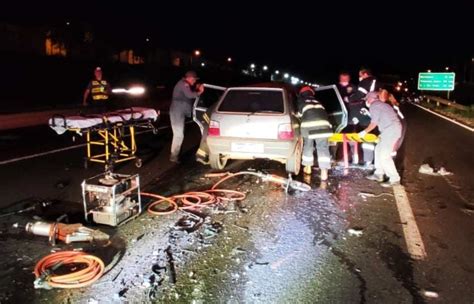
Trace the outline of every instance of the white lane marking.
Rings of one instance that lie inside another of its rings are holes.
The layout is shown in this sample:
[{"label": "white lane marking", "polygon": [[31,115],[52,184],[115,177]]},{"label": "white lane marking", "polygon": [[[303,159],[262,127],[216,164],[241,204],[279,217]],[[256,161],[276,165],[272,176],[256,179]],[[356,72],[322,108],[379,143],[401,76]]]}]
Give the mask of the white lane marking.
[{"label": "white lane marking", "polygon": [[[25,156],[11,159],[2,161],[0,161],[0,165],[4,165],[16,162],[30,159],[48,155],[57,153],[82,147],[86,146],[86,143],[85,143],[57,149],[30,155]],[[152,130],[144,130],[146,131],[141,131],[135,133],[138,134],[136,135],[145,133],[152,132]],[[172,126],[164,126],[157,128],[157,130],[161,130],[170,128]],[[194,121],[189,121],[185,123],[187,124],[192,122]]]},{"label": "white lane marking", "polygon": [[472,132],[474,132],[474,128],[470,127],[459,122],[455,120],[440,114],[436,112],[422,106],[414,103],[410,103],[413,105],[422,109],[435,115],[453,123],[466,129]]},{"label": "white lane marking", "polygon": [[404,187],[400,185],[393,186],[394,193],[397,207],[402,225],[403,227],[403,231],[408,252],[413,259],[422,260],[427,256],[422,238],[419,230],[406,192]]}]

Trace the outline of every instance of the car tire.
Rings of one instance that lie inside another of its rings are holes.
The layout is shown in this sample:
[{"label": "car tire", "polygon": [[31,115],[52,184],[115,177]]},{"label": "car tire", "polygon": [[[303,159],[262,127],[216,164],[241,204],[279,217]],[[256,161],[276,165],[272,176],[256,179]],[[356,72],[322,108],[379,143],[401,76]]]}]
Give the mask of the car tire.
[{"label": "car tire", "polygon": [[219,170],[223,170],[226,165],[227,161],[227,158],[223,158],[220,154],[210,153],[209,156],[209,161],[211,168]]},{"label": "car tire", "polygon": [[297,175],[299,174],[301,166],[302,148],[302,144],[300,139],[296,145],[295,151],[293,153],[287,160],[286,163],[286,169],[287,173]]}]

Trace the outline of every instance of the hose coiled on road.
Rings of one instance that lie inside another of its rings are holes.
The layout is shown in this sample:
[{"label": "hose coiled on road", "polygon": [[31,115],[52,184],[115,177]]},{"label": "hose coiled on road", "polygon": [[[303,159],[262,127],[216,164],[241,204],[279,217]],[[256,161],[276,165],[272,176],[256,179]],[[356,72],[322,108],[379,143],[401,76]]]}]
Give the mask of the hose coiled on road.
[{"label": "hose coiled on road", "polygon": [[[105,270],[104,262],[99,258],[84,252],[70,251],[60,251],[44,257],[36,264],[34,271],[36,277],[35,284],[35,288],[43,288],[47,289],[56,288],[66,288],[66,289],[83,287],[91,285],[101,277]],[[69,272],[65,274],[55,274],[58,268],[68,267]]]}]

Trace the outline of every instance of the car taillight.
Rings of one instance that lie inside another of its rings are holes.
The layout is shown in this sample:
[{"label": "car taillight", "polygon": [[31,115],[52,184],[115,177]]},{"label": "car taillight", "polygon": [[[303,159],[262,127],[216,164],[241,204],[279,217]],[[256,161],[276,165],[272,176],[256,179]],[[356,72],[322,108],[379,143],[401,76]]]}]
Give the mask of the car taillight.
[{"label": "car taillight", "polygon": [[292,140],[294,137],[294,133],[291,124],[280,124],[278,128],[278,139],[287,140]]},{"label": "car taillight", "polygon": [[220,127],[219,122],[211,120],[209,125],[208,132],[208,136],[220,136]]}]

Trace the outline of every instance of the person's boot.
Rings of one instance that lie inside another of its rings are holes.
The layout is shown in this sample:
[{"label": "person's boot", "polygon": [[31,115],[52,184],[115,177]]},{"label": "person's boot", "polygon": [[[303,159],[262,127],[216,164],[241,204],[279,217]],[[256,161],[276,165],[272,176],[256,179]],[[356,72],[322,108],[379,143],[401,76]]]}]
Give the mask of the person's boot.
[{"label": "person's boot", "polygon": [[366,176],[366,179],[379,182],[380,183],[384,182],[384,177],[376,174],[373,174]]},{"label": "person's boot", "polygon": [[311,175],[312,171],[312,167],[310,166],[304,166],[304,170],[303,170],[305,174]]},{"label": "person's boot", "polygon": [[327,181],[328,177],[328,169],[321,169],[321,181]]},{"label": "person's boot", "polygon": [[196,155],[196,161],[204,165],[208,165],[209,163],[209,158],[207,157],[203,157],[199,155]]}]

